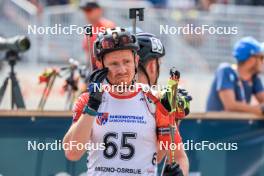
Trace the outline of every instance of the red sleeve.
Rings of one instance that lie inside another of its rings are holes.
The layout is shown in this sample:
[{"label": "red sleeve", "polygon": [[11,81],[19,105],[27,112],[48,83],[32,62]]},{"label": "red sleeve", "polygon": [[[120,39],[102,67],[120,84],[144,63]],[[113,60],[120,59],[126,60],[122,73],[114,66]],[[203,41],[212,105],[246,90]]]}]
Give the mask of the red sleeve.
[{"label": "red sleeve", "polygon": [[[170,128],[169,130],[171,115],[173,117],[174,117],[173,114],[170,115],[167,111],[163,106],[162,104],[158,102],[156,105],[156,123],[158,130],[158,140],[159,142],[163,141],[162,142],[170,144],[171,142],[171,141]],[[182,143],[182,140],[181,135],[180,135],[178,126],[176,126],[174,139],[176,144]]]},{"label": "red sleeve", "polygon": [[89,96],[89,95],[86,91],[86,93],[81,94],[75,102],[73,108],[72,113],[73,111],[73,122],[76,122],[80,117],[83,111],[83,109],[88,102]]},{"label": "red sleeve", "polygon": [[175,133],[175,143],[178,143],[176,144],[182,143],[182,138],[179,131],[179,127],[177,124],[176,128],[177,126]]}]

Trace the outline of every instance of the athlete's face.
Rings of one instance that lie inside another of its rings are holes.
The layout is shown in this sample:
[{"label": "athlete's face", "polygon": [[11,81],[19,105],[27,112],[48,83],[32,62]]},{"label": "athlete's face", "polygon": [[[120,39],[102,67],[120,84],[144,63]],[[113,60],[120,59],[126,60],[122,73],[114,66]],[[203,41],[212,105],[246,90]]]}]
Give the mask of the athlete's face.
[{"label": "athlete's face", "polygon": [[100,19],[102,15],[102,9],[100,8],[96,8],[94,9],[84,10],[85,17],[88,22],[92,24],[93,24],[97,23]]},{"label": "athlete's face", "polygon": [[138,57],[134,58],[135,57],[132,51],[130,50],[119,50],[121,51],[116,51],[109,53],[105,55],[103,60],[104,64],[104,66],[108,68],[109,69],[108,78],[111,84],[115,85],[125,84],[129,85],[131,84],[135,74],[135,68],[137,65],[138,61]]}]

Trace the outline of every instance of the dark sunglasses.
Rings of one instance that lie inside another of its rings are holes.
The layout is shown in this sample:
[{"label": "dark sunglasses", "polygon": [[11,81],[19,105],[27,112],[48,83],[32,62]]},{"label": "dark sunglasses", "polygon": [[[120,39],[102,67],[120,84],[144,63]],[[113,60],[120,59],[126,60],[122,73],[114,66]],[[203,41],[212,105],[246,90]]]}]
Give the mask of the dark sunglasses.
[{"label": "dark sunglasses", "polygon": [[102,40],[101,45],[102,49],[113,49],[117,47],[121,47],[126,45],[135,43],[135,38],[134,40],[132,36],[124,35],[120,35],[122,36],[116,36],[115,38],[113,37],[103,39],[103,42]]}]

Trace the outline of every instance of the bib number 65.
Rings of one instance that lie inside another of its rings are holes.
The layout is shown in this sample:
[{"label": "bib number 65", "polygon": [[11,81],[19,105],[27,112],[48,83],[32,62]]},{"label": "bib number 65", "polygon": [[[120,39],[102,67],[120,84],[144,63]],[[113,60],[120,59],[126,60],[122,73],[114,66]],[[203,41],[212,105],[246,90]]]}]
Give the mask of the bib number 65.
[{"label": "bib number 65", "polygon": [[[123,132],[121,136],[121,145],[120,149],[127,149],[128,151],[129,152],[125,153],[120,152],[120,159],[125,160],[129,160],[134,156],[135,152],[135,148],[133,144],[131,143],[129,143],[128,139],[136,139],[137,135],[136,133],[130,132]],[[118,133],[112,132],[105,134],[103,141],[105,144],[105,149],[103,152],[105,158],[110,159],[111,159],[117,155],[118,151],[118,145],[112,140],[117,139],[119,138]]]}]

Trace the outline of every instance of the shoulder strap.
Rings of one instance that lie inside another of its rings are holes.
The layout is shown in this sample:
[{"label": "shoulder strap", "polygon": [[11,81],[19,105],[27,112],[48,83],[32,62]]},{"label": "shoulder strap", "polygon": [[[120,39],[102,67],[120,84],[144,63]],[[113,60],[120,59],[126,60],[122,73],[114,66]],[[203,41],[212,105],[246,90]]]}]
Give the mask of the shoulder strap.
[{"label": "shoulder strap", "polygon": [[153,95],[152,94],[150,91],[147,91],[147,92],[142,89],[143,94],[145,99],[146,104],[150,113],[155,117],[156,110],[157,106],[157,104],[159,100]]},{"label": "shoulder strap", "polygon": [[[138,83],[138,87],[139,87],[141,91],[142,89],[142,91],[144,95],[144,96],[152,101],[152,103],[157,104],[159,101],[159,99],[155,96],[153,94],[149,88],[149,87],[147,84]],[[148,87],[147,91],[145,88],[144,88],[145,86]]]},{"label": "shoulder strap", "polygon": [[149,98],[152,102],[153,103],[156,105],[159,101],[159,99],[153,95],[150,91],[146,92],[143,91],[143,93],[145,96],[145,97]]},{"label": "shoulder strap", "polygon": [[159,99],[150,92],[151,91],[145,92],[143,91],[144,96],[149,110],[151,113],[155,115],[155,114],[157,110],[161,113],[165,115],[169,114],[168,113],[168,112],[165,108],[161,103]]}]

